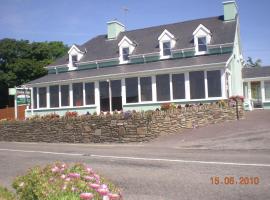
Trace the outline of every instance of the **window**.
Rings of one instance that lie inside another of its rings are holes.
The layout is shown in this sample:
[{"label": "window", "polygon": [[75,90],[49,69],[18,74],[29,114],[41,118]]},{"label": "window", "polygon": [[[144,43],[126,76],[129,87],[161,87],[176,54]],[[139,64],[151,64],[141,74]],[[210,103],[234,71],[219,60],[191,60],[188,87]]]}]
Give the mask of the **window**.
[{"label": "window", "polygon": [[123,48],[122,51],[123,61],[128,61],[129,59],[129,48]]},{"label": "window", "polygon": [[198,37],[198,52],[203,52],[207,51],[207,46],[206,37]]},{"label": "window", "polygon": [[37,89],[35,86],[33,89],[33,108],[36,109],[37,107]]},{"label": "window", "polygon": [[157,101],[165,101],[170,100],[170,81],[169,74],[166,74],[162,75],[157,75],[156,77],[156,81],[157,97]]},{"label": "window", "polygon": [[208,97],[221,97],[221,74],[220,70],[216,70],[214,71],[207,71],[208,94]]},{"label": "window", "polygon": [[173,99],[185,99],[185,79],[184,74],[172,74],[172,79],[173,95]]},{"label": "window", "polygon": [[69,88],[69,85],[61,85],[61,106],[69,106],[70,104]]},{"label": "window", "polygon": [[51,108],[58,107],[59,107],[59,86],[57,85],[53,85],[55,86],[51,86],[49,87],[50,97],[50,106]]},{"label": "window", "polygon": [[169,42],[163,42],[163,56],[171,56],[171,43]]},{"label": "window", "polygon": [[204,75],[204,71],[194,71],[189,73],[190,87],[190,98],[193,99],[201,99],[205,98],[205,88]]},{"label": "window", "polygon": [[100,94],[100,107],[101,111],[107,112],[105,111],[110,111],[110,107],[109,94],[109,82],[107,81],[101,81],[99,82]]},{"label": "window", "polygon": [[94,83],[92,82],[88,82],[90,83],[85,83],[85,95],[86,105],[91,105],[95,104],[95,90]]},{"label": "window", "polygon": [[73,90],[73,106],[83,106],[83,83],[74,83],[72,84]]},{"label": "window", "polygon": [[72,63],[76,63],[78,60],[78,56],[76,55],[72,55]]},{"label": "window", "polygon": [[132,78],[127,78],[125,79],[126,85],[126,102],[129,103],[137,103],[138,101],[138,78],[136,77]]},{"label": "window", "polygon": [[152,81],[151,77],[141,77],[140,79],[141,95],[141,101],[152,101]]},{"label": "window", "polygon": [[270,81],[266,81],[264,82],[265,92],[265,99],[266,101],[270,101]]},{"label": "window", "polygon": [[116,111],[118,111],[122,110],[122,102],[121,85],[121,80],[112,80],[110,86],[111,84],[111,94],[112,100],[111,98],[112,107],[112,111],[118,110]]},{"label": "window", "polygon": [[47,88],[45,87],[41,87],[38,89],[39,95],[39,108],[43,108],[47,107],[47,97],[46,99]]}]

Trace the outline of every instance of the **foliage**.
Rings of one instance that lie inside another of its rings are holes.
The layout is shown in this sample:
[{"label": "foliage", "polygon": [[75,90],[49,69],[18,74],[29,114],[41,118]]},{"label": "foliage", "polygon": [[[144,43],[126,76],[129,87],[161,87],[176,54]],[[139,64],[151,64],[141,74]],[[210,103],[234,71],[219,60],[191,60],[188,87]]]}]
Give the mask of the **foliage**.
[{"label": "foliage", "polygon": [[164,111],[171,109],[173,109],[177,108],[177,105],[173,103],[165,103],[161,105],[161,110]]},{"label": "foliage", "polygon": [[217,101],[218,106],[223,108],[227,106],[227,102],[223,100],[218,100],[220,101]]},{"label": "foliage", "polygon": [[[102,200],[103,196],[114,197],[108,199],[121,199],[121,195],[119,189],[115,185],[101,177],[97,174],[89,167],[79,163],[69,166],[64,163],[56,163],[46,166],[45,168],[37,167],[29,170],[26,175],[17,177],[13,184],[15,190],[19,200],[24,200],[28,199],[35,200],[74,200],[85,199]],[[93,198],[89,197],[93,196]]]},{"label": "foliage", "polygon": [[0,90],[2,95],[0,97],[0,108],[7,104],[8,96],[8,88],[20,85],[42,76],[46,74],[45,66],[51,63],[56,59],[64,55],[67,51],[68,47],[61,42],[32,42],[32,43],[27,40],[3,39],[0,42]]},{"label": "foliage", "polygon": [[15,198],[13,194],[5,188],[4,188],[0,186],[0,200],[15,200]]},{"label": "foliage", "polygon": [[238,96],[232,96],[228,99],[235,101],[240,100],[242,103],[244,101],[244,97],[242,96],[236,95]]},{"label": "foliage", "polygon": [[78,113],[76,112],[69,112],[69,111],[65,113],[65,117],[67,118],[71,118],[79,116],[78,115]]},{"label": "foliage", "polygon": [[251,57],[248,57],[247,62],[248,66],[253,67],[261,67],[262,60],[260,59],[258,59],[254,62]]},{"label": "foliage", "polygon": [[58,119],[61,117],[59,115],[55,113],[50,113],[52,114],[49,114],[41,116],[41,119],[49,120],[54,119]]}]

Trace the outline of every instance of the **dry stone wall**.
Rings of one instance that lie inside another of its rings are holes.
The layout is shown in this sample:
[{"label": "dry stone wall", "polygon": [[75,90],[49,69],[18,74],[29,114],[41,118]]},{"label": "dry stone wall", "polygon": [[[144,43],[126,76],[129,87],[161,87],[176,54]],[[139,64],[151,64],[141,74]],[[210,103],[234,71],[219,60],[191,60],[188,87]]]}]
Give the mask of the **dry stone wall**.
[{"label": "dry stone wall", "polygon": [[[119,143],[138,142],[148,141],[157,137],[162,134],[180,133],[182,130],[200,127],[209,124],[224,122],[225,121],[236,120],[236,108],[227,106],[221,107],[215,104],[213,105],[204,105],[196,107],[178,109],[174,109],[166,111],[155,111],[139,113],[128,113],[109,115],[101,115],[97,116],[93,115],[89,116],[82,116],[74,118],[64,118],[40,119],[21,121],[6,121],[0,123],[0,141],[34,142],[63,143],[92,143],[115,142]],[[239,114],[240,118],[243,118],[243,114],[242,103],[239,107]]]}]

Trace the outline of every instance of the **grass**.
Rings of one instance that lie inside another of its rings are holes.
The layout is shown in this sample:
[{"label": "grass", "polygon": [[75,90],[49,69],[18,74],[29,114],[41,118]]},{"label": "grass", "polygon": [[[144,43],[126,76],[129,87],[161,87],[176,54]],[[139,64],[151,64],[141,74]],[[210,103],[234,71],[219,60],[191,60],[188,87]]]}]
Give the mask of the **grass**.
[{"label": "grass", "polygon": [[13,194],[5,188],[0,186],[0,200],[15,200],[15,198]]}]

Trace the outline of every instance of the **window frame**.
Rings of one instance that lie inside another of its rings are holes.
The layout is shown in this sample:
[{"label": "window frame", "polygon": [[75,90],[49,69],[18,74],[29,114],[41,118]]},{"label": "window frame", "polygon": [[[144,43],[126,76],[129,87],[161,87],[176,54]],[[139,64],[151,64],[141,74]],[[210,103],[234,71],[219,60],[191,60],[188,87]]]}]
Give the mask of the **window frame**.
[{"label": "window frame", "polygon": [[[198,36],[197,39],[197,52],[200,53],[204,53],[208,52],[207,37],[208,36]],[[200,44],[199,42],[201,38],[202,40],[202,37],[205,41],[205,44]],[[201,51],[200,48],[202,46],[206,47],[205,48],[205,50]]]},{"label": "window frame", "polygon": [[[122,53],[121,57],[122,55],[122,61],[125,62],[129,62],[130,61],[129,54],[130,56],[130,51],[129,47],[122,47],[121,49]],[[128,53],[126,54],[124,54],[124,50],[127,49],[128,51]]]},{"label": "window frame", "polygon": [[[172,50],[172,45],[170,40],[165,40],[167,41],[162,41],[162,57],[165,58],[170,58],[172,55],[171,48]],[[170,54],[168,55],[166,55],[164,54],[165,50],[169,50]],[[169,48],[165,48],[164,50],[164,44],[167,43],[169,44]]]}]

